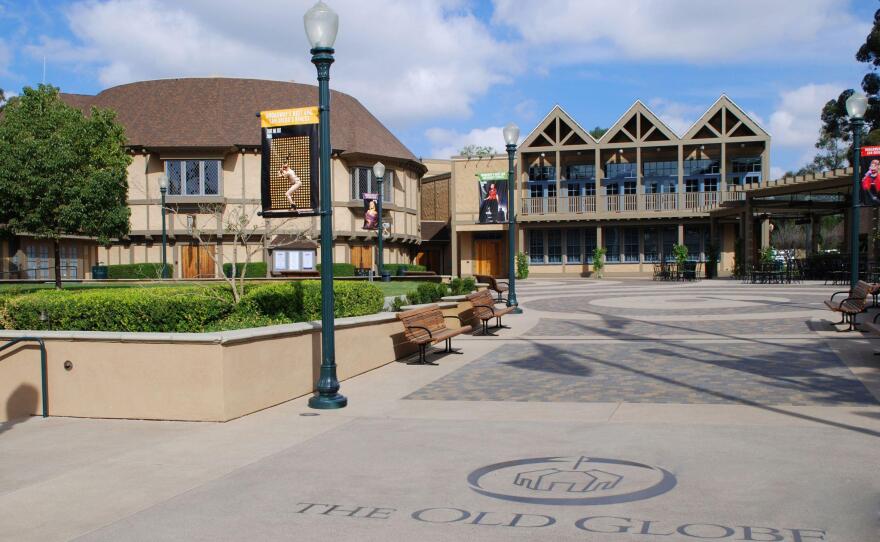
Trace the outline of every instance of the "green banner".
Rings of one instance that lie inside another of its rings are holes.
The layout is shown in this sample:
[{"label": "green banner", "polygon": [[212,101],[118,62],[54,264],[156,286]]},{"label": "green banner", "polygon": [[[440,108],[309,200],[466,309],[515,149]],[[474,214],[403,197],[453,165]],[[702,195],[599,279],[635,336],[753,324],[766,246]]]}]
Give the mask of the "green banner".
[{"label": "green banner", "polygon": [[480,181],[504,181],[508,180],[508,172],[493,172],[491,173],[481,173],[476,175]]}]

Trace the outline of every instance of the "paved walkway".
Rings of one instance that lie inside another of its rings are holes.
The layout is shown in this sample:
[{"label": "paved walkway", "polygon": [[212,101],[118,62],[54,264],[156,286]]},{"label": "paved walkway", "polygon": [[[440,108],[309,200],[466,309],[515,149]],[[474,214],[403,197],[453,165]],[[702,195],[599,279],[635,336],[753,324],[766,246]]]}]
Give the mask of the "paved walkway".
[{"label": "paved walkway", "polygon": [[339,412],[310,412],[304,398],[225,424],[39,418],[0,426],[0,540],[311,540],[330,535],[339,540],[556,540],[665,541],[694,540],[867,542],[877,540],[878,448],[880,441],[880,358],[873,356],[875,340],[860,333],[837,333],[820,303],[836,288],[818,285],[758,286],[718,280],[688,284],[557,279],[525,281],[518,290],[525,312],[492,337],[467,337],[456,341],[464,355],[437,355],[438,368],[393,364],[343,383],[351,406]]}]

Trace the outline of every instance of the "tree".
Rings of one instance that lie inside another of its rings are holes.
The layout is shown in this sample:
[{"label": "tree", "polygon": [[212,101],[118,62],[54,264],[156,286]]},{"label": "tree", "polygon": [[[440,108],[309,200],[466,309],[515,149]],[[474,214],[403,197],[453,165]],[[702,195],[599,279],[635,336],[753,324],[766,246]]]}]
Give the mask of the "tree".
[{"label": "tree", "polygon": [[42,84],[36,89],[26,87],[21,95],[8,104],[0,121],[0,221],[11,234],[25,234],[53,241],[56,287],[61,289],[60,240],[65,235],[94,236],[101,244],[128,233],[130,211],[127,205],[127,168],[131,161],[124,148],[125,138],[123,127],[117,123],[115,112],[93,108],[89,116],[61,101],[58,88]]},{"label": "tree", "polygon": [[0,90],[0,111],[2,111],[6,103],[6,100],[4,91],[1,87]]},{"label": "tree", "polygon": [[589,133],[593,138],[598,140],[599,139],[608,131],[608,128],[604,128],[597,126],[590,130]]},{"label": "tree", "polygon": [[461,155],[469,158],[474,157],[489,157],[496,154],[495,149],[490,146],[481,146],[473,144],[469,144],[462,148],[459,153]]}]

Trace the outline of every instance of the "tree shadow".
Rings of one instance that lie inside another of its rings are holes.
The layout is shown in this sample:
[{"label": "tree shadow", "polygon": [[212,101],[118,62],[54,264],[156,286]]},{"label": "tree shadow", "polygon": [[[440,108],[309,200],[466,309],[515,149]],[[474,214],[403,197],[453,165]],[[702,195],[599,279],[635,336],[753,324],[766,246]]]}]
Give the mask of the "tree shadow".
[{"label": "tree shadow", "polygon": [[9,420],[5,422],[0,422],[0,434],[10,430],[14,427],[13,426],[26,420],[29,416],[36,415],[39,401],[39,392],[35,387],[29,384],[20,384],[7,399],[6,404],[5,417]]}]

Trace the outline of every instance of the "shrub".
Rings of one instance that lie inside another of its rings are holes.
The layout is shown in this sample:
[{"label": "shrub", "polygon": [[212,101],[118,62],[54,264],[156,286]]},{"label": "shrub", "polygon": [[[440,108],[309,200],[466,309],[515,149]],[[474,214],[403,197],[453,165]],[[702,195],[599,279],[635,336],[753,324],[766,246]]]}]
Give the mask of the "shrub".
[{"label": "shrub", "polygon": [[688,253],[688,249],[686,245],[676,243],[673,245],[672,250],[674,258],[679,266],[683,266],[687,260]]},{"label": "shrub", "polygon": [[[355,276],[355,265],[348,263],[333,263],[333,277],[348,277]],[[320,272],[321,268],[321,264],[317,264],[316,269]]]},{"label": "shrub", "polygon": [[406,303],[406,296],[397,296],[392,300],[391,305],[391,311],[395,312],[399,312]]},{"label": "shrub", "polygon": [[[267,262],[252,262],[247,264],[245,274],[245,278],[257,278],[266,277],[267,271]],[[233,264],[227,263],[223,265],[223,271],[225,276],[228,277],[232,276],[232,272]],[[241,277],[242,269],[245,268],[244,264],[240,263],[236,265],[236,277]]]},{"label": "shrub", "polygon": [[302,319],[303,303],[303,289],[300,282],[282,282],[259,285],[248,288],[236,309],[236,313],[242,315],[246,314],[254,316],[261,315],[273,318],[282,318],[292,321],[298,321]]},{"label": "shrub", "polygon": [[[384,297],[379,286],[367,282],[354,281],[350,282],[334,282],[334,314],[336,318],[367,315],[381,312],[384,306]],[[321,281],[303,281],[298,283],[302,289],[302,319],[306,321],[317,320],[321,318]]]},{"label": "shrub", "polygon": [[237,311],[209,325],[203,330],[207,332],[233,330],[287,324],[293,323],[295,321],[282,316],[269,316],[261,314],[242,313]]},{"label": "shrub", "polygon": [[518,252],[516,255],[516,279],[526,279],[529,274],[529,260],[527,255],[523,252]]},{"label": "shrub", "polygon": [[[162,278],[162,263],[139,263],[138,264],[108,265],[108,279],[158,279]],[[172,264],[167,264],[167,273],[169,277],[174,277],[174,269]]]},{"label": "shrub", "polygon": [[423,272],[427,270],[426,266],[415,264],[384,264],[383,266],[384,270],[392,275],[402,275],[404,271],[418,271]]},{"label": "shrub", "polygon": [[599,279],[603,277],[603,271],[605,263],[604,260],[605,254],[606,256],[607,249],[603,247],[597,247],[593,250],[592,259],[594,271]]},{"label": "shrub", "polygon": [[423,282],[418,284],[416,290],[412,291],[407,294],[407,303],[411,305],[434,303],[438,301],[443,297],[449,294],[447,285],[440,283]]},{"label": "shrub", "polygon": [[[143,332],[201,332],[208,323],[219,320],[233,311],[232,296],[222,288],[210,287],[178,287],[174,288],[129,288],[82,290],[78,291],[44,290],[18,296],[8,300],[3,307],[0,317],[7,327],[14,329],[51,329],[93,331]],[[47,317],[41,321],[41,314]]]},{"label": "shrub", "polygon": [[456,277],[451,280],[450,289],[451,295],[465,295],[475,290],[476,286],[476,280],[472,277],[468,277],[463,279]]}]

